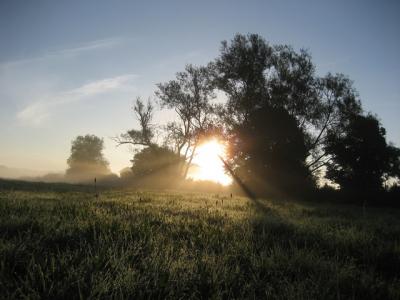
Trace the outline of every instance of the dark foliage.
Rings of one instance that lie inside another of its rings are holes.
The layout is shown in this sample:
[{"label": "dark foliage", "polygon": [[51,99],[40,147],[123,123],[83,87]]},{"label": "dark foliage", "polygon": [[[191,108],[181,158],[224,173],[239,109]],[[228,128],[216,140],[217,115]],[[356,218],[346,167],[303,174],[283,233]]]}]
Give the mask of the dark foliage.
[{"label": "dark foliage", "polygon": [[297,122],[285,109],[279,108],[263,107],[249,114],[248,120],[236,128],[230,142],[232,157],[236,163],[235,172],[252,191],[259,195],[300,195],[311,183],[311,177],[304,163],[307,155],[307,150],[302,130],[298,127]]},{"label": "dark foliage", "polygon": [[[216,87],[227,94],[228,101],[221,111],[226,133],[231,144],[229,164],[243,182],[254,188],[259,194],[266,195],[270,193],[305,195],[305,190],[312,187],[312,176],[319,176],[324,167],[328,167],[328,178],[340,185],[344,191],[383,191],[383,182],[390,177],[399,177],[399,149],[386,143],[384,129],[372,116],[364,116],[360,100],[351,80],[341,74],[333,75],[329,73],[323,77],[316,77],[310,54],[304,50],[297,52],[289,46],[284,45],[270,46],[260,35],[250,34],[246,36],[238,34],[231,41],[222,43],[221,53],[212,66]],[[368,189],[362,189],[366,184]]]},{"label": "dark foliage", "polygon": [[361,196],[370,196],[382,191],[384,180],[391,176],[399,175],[399,169],[400,149],[386,143],[385,134],[385,130],[374,116],[370,115],[365,116],[359,115],[349,116],[348,124],[338,126],[343,128],[339,134],[333,131],[328,133],[328,138],[326,144],[326,152],[331,156],[331,160],[327,165],[327,177],[340,185],[344,192],[348,192],[357,193]]}]

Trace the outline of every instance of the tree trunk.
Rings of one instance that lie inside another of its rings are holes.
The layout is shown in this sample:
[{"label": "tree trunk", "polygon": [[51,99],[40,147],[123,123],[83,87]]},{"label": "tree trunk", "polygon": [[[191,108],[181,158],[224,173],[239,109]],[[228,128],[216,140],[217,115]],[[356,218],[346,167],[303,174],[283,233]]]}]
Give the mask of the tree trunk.
[{"label": "tree trunk", "polygon": [[197,146],[198,142],[196,140],[196,143],[194,145],[193,150],[190,156],[187,166],[186,166],[183,178],[186,179],[188,172],[190,166],[194,156]]}]

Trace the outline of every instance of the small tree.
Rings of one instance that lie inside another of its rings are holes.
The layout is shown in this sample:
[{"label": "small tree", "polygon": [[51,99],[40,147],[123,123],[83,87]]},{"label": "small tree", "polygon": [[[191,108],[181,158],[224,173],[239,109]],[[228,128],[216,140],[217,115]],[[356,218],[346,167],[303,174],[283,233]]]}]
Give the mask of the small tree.
[{"label": "small tree", "polygon": [[104,143],[102,139],[94,135],[89,135],[76,137],[72,142],[70,156],[67,161],[69,167],[66,171],[67,178],[74,181],[79,181],[92,180],[94,177],[107,175],[111,173],[109,169],[109,164],[103,155]]},{"label": "small tree", "polygon": [[165,147],[160,147],[156,145],[152,145],[143,149],[135,154],[132,163],[132,182],[136,185],[143,187],[143,186],[150,187],[160,187],[164,188],[169,187],[175,183],[179,182],[182,178],[181,170],[181,166],[184,162],[184,158],[180,155]]}]

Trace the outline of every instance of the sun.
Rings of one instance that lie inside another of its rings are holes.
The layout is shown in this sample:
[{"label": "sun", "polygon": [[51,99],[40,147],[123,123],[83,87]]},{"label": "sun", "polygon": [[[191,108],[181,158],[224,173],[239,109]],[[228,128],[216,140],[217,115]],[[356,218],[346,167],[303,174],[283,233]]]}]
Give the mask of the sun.
[{"label": "sun", "polygon": [[226,174],[223,163],[220,158],[220,157],[224,158],[226,155],[225,150],[225,146],[220,142],[216,139],[213,139],[201,144],[196,150],[192,163],[197,166],[196,170],[189,176],[195,180],[209,180],[217,182],[223,185],[229,185],[232,181],[231,177]]}]

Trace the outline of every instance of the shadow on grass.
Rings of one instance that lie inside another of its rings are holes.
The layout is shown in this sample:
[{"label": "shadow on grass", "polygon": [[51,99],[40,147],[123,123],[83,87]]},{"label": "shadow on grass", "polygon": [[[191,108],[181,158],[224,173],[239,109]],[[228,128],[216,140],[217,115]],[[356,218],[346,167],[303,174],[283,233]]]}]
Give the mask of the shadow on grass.
[{"label": "shadow on grass", "polygon": [[[252,220],[252,240],[255,254],[261,262],[253,272],[264,281],[272,283],[268,288],[270,296],[279,295],[289,298],[307,297],[312,298],[347,298],[390,299],[397,295],[393,286],[399,286],[400,262],[400,251],[396,234],[397,230],[388,228],[383,223],[375,223],[368,228],[362,228],[355,217],[356,213],[342,209],[338,210],[335,217],[335,210],[329,212],[325,207],[317,207],[305,214],[300,208],[291,215],[282,215],[276,210],[261,200],[253,201],[256,212]],[[286,285],[288,293],[284,294],[275,287]],[[386,228],[387,232],[384,236],[379,235],[379,228]],[[308,280],[314,284],[303,286]],[[374,222],[373,217],[368,222]],[[263,297],[260,293],[256,297]],[[375,228],[375,231],[368,229]]]}]

